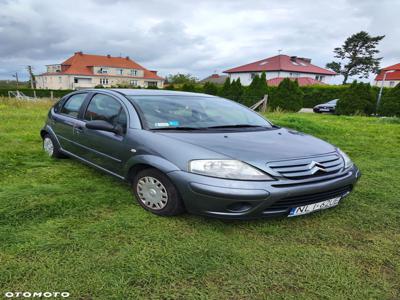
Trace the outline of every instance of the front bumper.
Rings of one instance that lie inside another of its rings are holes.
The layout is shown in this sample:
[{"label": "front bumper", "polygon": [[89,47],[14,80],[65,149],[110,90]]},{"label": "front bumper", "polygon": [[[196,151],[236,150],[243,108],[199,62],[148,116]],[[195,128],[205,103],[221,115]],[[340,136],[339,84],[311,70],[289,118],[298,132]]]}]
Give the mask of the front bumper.
[{"label": "front bumper", "polygon": [[249,181],[229,180],[209,177],[190,173],[182,171],[174,171],[167,174],[177,187],[181,195],[187,210],[190,213],[229,219],[248,219],[266,217],[276,217],[287,216],[291,208],[299,206],[318,202],[339,196],[343,197],[348,195],[361,175],[359,170],[355,165],[351,168],[343,172],[306,181],[290,180],[264,181]]}]

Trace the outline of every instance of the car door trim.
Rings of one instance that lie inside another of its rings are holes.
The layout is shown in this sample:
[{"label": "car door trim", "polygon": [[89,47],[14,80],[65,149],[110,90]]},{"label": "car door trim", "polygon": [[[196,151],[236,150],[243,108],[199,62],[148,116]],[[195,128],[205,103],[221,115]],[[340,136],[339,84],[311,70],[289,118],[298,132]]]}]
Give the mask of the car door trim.
[{"label": "car door trim", "polygon": [[[86,150],[88,150],[100,155],[104,156],[105,157],[115,161],[116,162],[120,163],[123,161],[121,160],[116,158],[108,155],[102,152],[95,150],[83,145],[66,138],[59,135],[59,137],[68,141],[71,143],[83,148]],[[65,149],[64,151],[66,151]]]}]

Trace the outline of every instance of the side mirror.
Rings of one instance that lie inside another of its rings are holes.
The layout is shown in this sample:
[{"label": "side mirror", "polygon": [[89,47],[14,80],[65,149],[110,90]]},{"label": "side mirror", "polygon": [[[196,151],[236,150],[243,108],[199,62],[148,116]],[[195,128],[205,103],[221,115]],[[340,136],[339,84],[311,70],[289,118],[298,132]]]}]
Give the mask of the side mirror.
[{"label": "side mirror", "polygon": [[119,134],[119,131],[115,126],[108,122],[101,120],[92,120],[94,121],[90,121],[86,122],[86,128],[95,130],[99,130],[116,133]]}]

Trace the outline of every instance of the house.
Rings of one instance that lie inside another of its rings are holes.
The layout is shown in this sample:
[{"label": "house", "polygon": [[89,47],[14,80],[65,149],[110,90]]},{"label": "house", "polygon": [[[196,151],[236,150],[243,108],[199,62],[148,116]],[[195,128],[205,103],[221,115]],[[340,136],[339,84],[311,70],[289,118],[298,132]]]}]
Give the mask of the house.
[{"label": "house", "polygon": [[140,87],[155,87],[162,88],[164,79],[157,75],[157,71],[150,71],[129,58],[130,57],[115,57],[108,55],[104,56],[98,55],[85,54],[81,52],[75,52],[75,54],[60,64],[47,65],[47,72],[36,76],[36,86],[40,89],[77,89],[92,88],[100,85],[104,87],[109,87],[119,84],[123,84]]},{"label": "house", "polygon": [[220,75],[215,73],[199,81],[199,83],[203,84],[207,82],[219,85],[225,84],[224,83],[228,77],[228,75]]},{"label": "house", "polygon": [[[311,64],[311,59],[294,56],[283,55],[279,55],[264,59],[237,67],[225,71],[233,81],[239,78],[243,85],[249,85],[254,77],[254,76],[259,75],[263,72],[265,72],[267,80],[273,80],[272,82],[278,81],[288,77],[291,78],[311,78],[307,82],[315,83],[315,81],[326,84],[334,76],[338,74],[334,72]],[[302,81],[306,82],[304,79]]]},{"label": "house", "polygon": [[400,83],[400,63],[382,69],[376,77],[374,83],[377,86],[382,86],[382,83],[384,87],[393,87]]}]

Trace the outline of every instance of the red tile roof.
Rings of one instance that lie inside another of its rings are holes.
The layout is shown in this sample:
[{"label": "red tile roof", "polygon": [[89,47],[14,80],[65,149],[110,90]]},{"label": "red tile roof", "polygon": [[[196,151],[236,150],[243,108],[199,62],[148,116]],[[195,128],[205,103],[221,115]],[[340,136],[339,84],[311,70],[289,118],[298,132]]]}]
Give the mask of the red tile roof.
[{"label": "red tile roof", "polygon": [[377,81],[382,81],[384,76],[384,73],[385,71],[394,70],[394,72],[387,73],[386,76],[386,81],[395,80],[400,80],[400,63],[382,69],[375,79]]},{"label": "red tile roof", "polygon": [[310,59],[295,57],[297,56],[280,55],[275,56],[261,60],[234,68],[224,71],[224,73],[250,72],[277,71],[286,71],[304,73],[308,73],[328,75],[337,75],[335,72],[316,66],[312,64]]},{"label": "red tile roof", "polygon": [[[288,79],[295,80],[297,79],[299,86],[319,85],[326,85],[326,84],[322,82],[309,77],[303,77],[293,78],[294,77]],[[267,82],[269,86],[277,86],[286,78],[281,77],[277,77],[269,80],[267,80]]]},{"label": "red tile roof", "polygon": [[[150,79],[164,79],[157,75],[155,71],[151,71],[138,64],[132,60],[128,57],[114,57],[109,55],[105,56],[98,55],[84,54],[81,52],[76,52],[73,56],[61,63],[62,68],[62,72],[57,72],[56,74],[86,75],[89,76],[113,76],[106,74],[94,74],[93,67],[103,67],[124,68],[142,70],[144,71],[144,76],[141,78]],[[117,76],[120,77],[132,77],[130,76]]]}]

